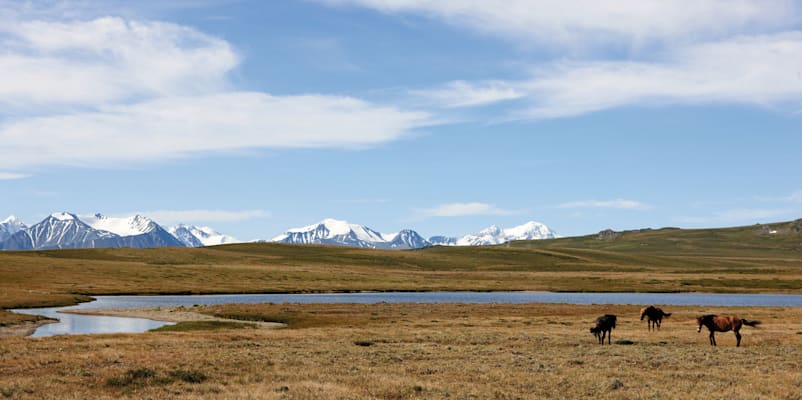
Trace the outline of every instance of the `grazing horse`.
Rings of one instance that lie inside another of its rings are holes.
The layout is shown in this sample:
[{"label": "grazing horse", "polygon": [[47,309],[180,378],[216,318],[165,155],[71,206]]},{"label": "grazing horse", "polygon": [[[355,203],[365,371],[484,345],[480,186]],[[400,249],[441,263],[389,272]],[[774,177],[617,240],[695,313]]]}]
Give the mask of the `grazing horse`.
[{"label": "grazing horse", "polygon": [[756,327],[761,321],[750,321],[733,316],[704,315],[697,318],[698,327],[696,332],[701,332],[702,327],[704,326],[708,328],[710,332],[709,339],[711,345],[716,346],[716,343],[714,335],[715,332],[725,332],[733,330],[737,341],[736,347],[740,347],[741,337],[739,332],[743,324],[753,327]]},{"label": "grazing horse", "polygon": [[598,339],[599,343],[603,345],[606,336],[608,340],[608,344],[610,344],[612,329],[616,327],[616,322],[617,316],[610,314],[606,314],[596,319],[596,326],[589,329],[591,333]]},{"label": "grazing horse", "polygon": [[659,329],[661,325],[662,317],[670,317],[672,313],[666,313],[661,309],[651,305],[641,309],[641,315],[640,317],[641,321],[646,317],[648,318],[647,322],[648,326],[648,330]]}]

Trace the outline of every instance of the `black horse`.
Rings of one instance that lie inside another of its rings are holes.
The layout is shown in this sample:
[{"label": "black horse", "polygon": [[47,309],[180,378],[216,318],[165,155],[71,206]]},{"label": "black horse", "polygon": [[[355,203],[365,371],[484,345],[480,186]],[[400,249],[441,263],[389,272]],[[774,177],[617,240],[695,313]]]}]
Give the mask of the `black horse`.
[{"label": "black horse", "polygon": [[661,309],[651,305],[641,309],[641,315],[640,319],[642,320],[647,317],[648,330],[656,329],[660,328],[663,317],[670,317],[672,313],[666,313]]},{"label": "black horse", "polygon": [[590,327],[590,332],[598,339],[599,343],[603,345],[606,336],[609,344],[611,344],[611,339],[612,329],[615,329],[617,316],[610,314],[606,314],[596,319],[596,326],[591,328]]}]

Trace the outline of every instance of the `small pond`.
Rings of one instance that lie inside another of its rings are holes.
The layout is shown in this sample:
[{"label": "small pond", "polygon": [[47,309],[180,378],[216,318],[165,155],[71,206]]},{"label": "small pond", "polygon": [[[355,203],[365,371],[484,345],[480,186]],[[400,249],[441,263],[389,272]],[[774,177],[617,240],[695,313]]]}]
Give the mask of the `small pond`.
[{"label": "small pond", "polygon": [[308,294],[249,294],[215,295],[137,296],[97,296],[95,301],[68,307],[14,310],[21,313],[41,315],[59,319],[60,322],[42,326],[32,335],[36,337],[66,334],[112,333],[138,333],[169,324],[165,322],[131,318],[90,316],[67,314],[59,311],[78,309],[160,307],[269,302],[276,303],[378,303],[383,302],[446,303],[549,303],[590,304],[639,304],[717,306],[787,306],[802,307],[802,294],[721,294],[699,293],[568,293],[546,292],[367,292],[362,293]]}]

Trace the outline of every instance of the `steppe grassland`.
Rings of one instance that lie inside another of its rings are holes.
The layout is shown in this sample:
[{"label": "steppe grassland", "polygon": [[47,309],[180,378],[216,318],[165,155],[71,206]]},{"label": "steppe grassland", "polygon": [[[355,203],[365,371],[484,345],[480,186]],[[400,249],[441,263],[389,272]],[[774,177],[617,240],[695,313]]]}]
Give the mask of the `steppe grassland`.
[{"label": "steppe grassland", "polygon": [[[674,314],[665,321],[660,332],[647,332],[646,323],[639,320],[638,306],[561,305],[443,304],[302,305],[264,304],[199,307],[196,311],[250,320],[285,320],[290,326],[277,330],[241,329],[131,335],[68,336],[37,339],[0,339],[0,393],[7,398],[71,398],[372,399],[516,399],[597,397],[602,398],[687,398],[699,392],[710,398],[802,398],[802,309],[790,307],[664,307]],[[719,347],[709,347],[706,332],[696,334],[695,315],[723,311],[763,321],[759,329],[744,328],[742,347],[736,349],[733,333],[717,334]],[[599,346],[588,330],[596,316],[612,312],[619,316],[619,325],[613,332],[613,346]],[[194,381],[174,377],[203,377]]]}]

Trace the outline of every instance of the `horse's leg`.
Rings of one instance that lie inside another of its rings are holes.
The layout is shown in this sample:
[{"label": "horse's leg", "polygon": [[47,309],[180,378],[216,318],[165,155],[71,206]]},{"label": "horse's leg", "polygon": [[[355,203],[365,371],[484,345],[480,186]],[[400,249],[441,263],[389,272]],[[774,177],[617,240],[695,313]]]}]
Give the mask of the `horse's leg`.
[{"label": "horse's leg", "polygon": [[612,328],[610,331],[609,329],[608,336],[608,344],[611,344]]},{"label": "horse's leg", "polygon": [[710,343],[711,345],[716,346],[716,343],[714,335],[714,331],[710,331],[709,340],[710,338]]},{"label": "horse's leg", "polygon": [[737,331],[735,331],[736,341],[737,339],[736,347],[738,347],[740,346],[741,338],[741,334]]}]

